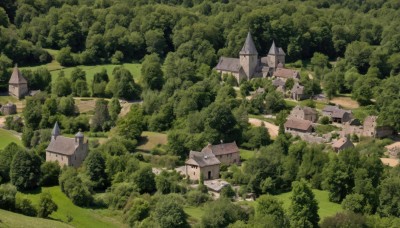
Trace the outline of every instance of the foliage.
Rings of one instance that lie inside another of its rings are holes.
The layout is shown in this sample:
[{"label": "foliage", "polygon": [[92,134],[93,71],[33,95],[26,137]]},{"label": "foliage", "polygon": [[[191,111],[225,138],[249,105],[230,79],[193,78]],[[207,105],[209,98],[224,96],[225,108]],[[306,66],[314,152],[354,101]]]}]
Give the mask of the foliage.
[{"label": "foliage", "polygon": [[156,188],[155,177],[154,172],[153,174],[152,169],[150,166],[146,166],[141,168],[132,175],[132,181],[136,186],[136,187],[140,193],[150,193],[154,192]]},{"label": "foliage", "polygon": [[140,198],[135,198],[137,199],[134,199],[130,208],[126,215],[126,219],[130,226],[135,226],[136,222],[139,222],[148,217],[150,213],[150,207],[149,203],[145,200]]},{"label": "foliage", "polygon": [[87,206],[91,204],[93,200],[93,198],[89,190],[87,185],[83,183],[82,179],[77,175],[77,171],[73,168],[68,168],[63,170],[62,174],[60,175],[59,182],[62,192],[64,192],[72,201],[75,205],[82,206]]},{"label": "foliage", "polygon": [[201,223],[203,227],[225,227],[233,223],[238,220],[246,221],[248,216],[244,210],[238,205],[233,204],[227,198],[223,198],[209,203],[205,206],[205,211],[211,211],[214,213],[205,213],[201,219]]},{"label": "foliage", "polygon": [[41,166],[40,168],[41,172],[41,176],[40,185],[43,186],[51,186],[58,185],[58,179],[61,172],[61,169],[58,163],[59,162],[44,162]]},{"label": "foliage", "polygon": [[290,216],[290,221],[291,227],[318,227],[319,218],[318,211],[318,204],[314,197],[314,194],[311,189],[304,180],[300,180],[302,181],[297,181],[293,183],[293,189],[292,194],[293,194],[291,198],[292,202],[291,206],[289,210]]},{"label": "foliage", "polygon": [[42,193],[39,200],[38,213],[38,217],[45,218],[46,218],[52,213],[55,211],[57,211],[58,207],[54,202],[50,193],[49,192],[46,192]]},{"label": "foliage", "polygon": [[157,222],[158,222],[159,226],[163,228],[182,227],[188,227],[188,224],[186,220],[187,216],[184,211],[181,204],[175,199],[174,195],[166,195],[161,197],[158,201],[156,206],[154,210],[154,217]]},{"label": "foliage", "polygon": [[355,212],[341,212],[333,216],[325,218],[322,222],[321,224],[321,228],[340,227],[367,227],[366,220],[362,215],[354,213]]},{"label": "foliage", "polygon": [[13,157],[10,168],[10,175],[11,183],[17,187],[17,189],[22,190],[34,189],[39,185],[40,177],[40,168],[41,162],[39,157],[33,153],[22,150],[19,150]]},{"label": "foliage", "polygon": [[111,117],[110,117],[108,105],[108,101],[107,101],[103,99],[97,99],[96,102],[95,106],[94,115],[92,118],[91,123],[91,130],[94,131],[105,131],[109,130]]},{"label": "foliage", "polygon": [[85,173],[89,178],[89,179],[93,184],[93,188],[98,190],[102,190],[106,188],[108,184],[107,182],[108,178],[106,173],[105,171],[106,165],[106,161],[102,154],[100,152],[96,151],[91,151],[85,159],[84,164],[85,169]]},{"label": "foliage", "polygon": [[379,198],[380,204],[378,209],[381,215],[384,216],[393,216],[398,217],[400,216],[400,212],[399,207],[398,208],[400,198],[399,195],[399,191],[395,190],[398,189],[400,185],[400,178],[398,177],[391,177],[393,178],[388,178],[383,181],[381,185],[381,192],[379,196]]},{"label": "foliage", "polygon": [[2,150],[0,150],[0,160],[2,161],[0,164],[0,181],[1,183],[5,183],[9,181],[10,179],[10,170],[13,158],[19,151],[24,151],[24,149],[16,144],[14,143],[10,143]]},{"label": "foliage", "polygon": [[32,201],[26,198],[17,197],[16,199],[15,206],[15,211],[21,214],[28,216],[35,216],[36,218],[38,211],[37,213],[37,209],[32,205]]},{"label": "foliage", "polygon": [[263,218],[267,216],[269,218],[274,221],[273,222],[274,226],[279,227],[288,227],[289,223],[287,216],[286,216],[282,206],[282,202],[279,201],[272,196],[270,195],[264,195],[257,199],[256,213],[256,217],[259,218]]},{"label": "foliage", "polygon": [[143,130],[143,111],[141,107],[137,105],[132,105],[130,110],[128,114],[117,122],[117,126],[118,134],[123,137],[125,137],[128,139],[138,139],[141,134]]},{"label": "foliage", "polygon": [[9,210],[13,210],[15,206],[17,190],[16,187],[11,184],[4,184],[0,185],[0,208],[2,209]]}]

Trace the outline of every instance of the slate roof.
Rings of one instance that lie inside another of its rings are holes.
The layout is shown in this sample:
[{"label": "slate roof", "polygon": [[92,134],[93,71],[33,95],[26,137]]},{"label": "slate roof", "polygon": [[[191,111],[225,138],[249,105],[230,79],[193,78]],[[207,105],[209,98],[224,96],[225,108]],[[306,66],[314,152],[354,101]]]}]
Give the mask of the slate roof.
[{"label": "slate roof", "polygon": [[[339,149],[348,142],[348,139],[345,137],[343,137],[335,141],[332,145],[333,148],[335,148]],[[355,146],[350,142],[351,143],[350,146],[353,145],[351,146]]]},{"label": "slate roof", "polygon": [[285,122],[284,126],[285,128],[289,128],[301,130],[305,131],[309,129],[312,125],[312,122],[307,120],[304,120],[296,118],[290,118]]},{"label": "slate roof", "polygon": [[221,57],[216,67],[214,68],[217,70],[227,71],[232,72],[239,72],[239,71],[241,67],[240,62],[238,58],[235,58]]},{"label": "slate roof", "polygon": [[61,134],[60,128],[59,127],[58,122],[56,122],[53,128],[52,132],[52,136],[57,136]]},{"label": "slate roof", "polygon": [[287,78],[285,79],[292,78],[296,78],[298,74],[298,71],[290,69],[282,68],[277,68],[273,75],[273,76],[283,78]]},{"label": "slate roof", "polygon": [[240,54],[258,54],[257,50],[256,49],[255,45],[250,32],[248,32],[245,42],[240,52]]},{"label": "slate roof", "polygon": [[309,115],[316,115],[317,113],[318,112],[314,109],[306,106],[302,107],[298,105],[296,105],[296,107],[292,110],[298,109],[304,112],[304,114]]},{"label": "slate roof", "polygon": [[337,108],[338,109],[335,109],[332,113],[332,117],[335,118],[343,118],[346,113],[349,113],[349,111]]},{"label": "slate roof", "polygon": [[338,106],[326,105],[323,109],[322,111],[325,112],[332,112],[337,109],[338,109]]},{"label": "slate roof", "polygon": [[65,155],[73,155],[80,144],[76,143],[74,138],[69,138],[62,136],[57,136],[56,138],[52,139],[49,145],[46,150],[47,151]]},{"label": "slate roof", "polygon": [[235,153],[239,152],[239,149],[235,141],[231,143],[225,143],[214,145],[208,144],[210,145],[208,145],[202,149],[202,152],[207,153],[211,153],[215,155],[222,155]]},{"label": "slate roof", "polygon": [[16,64],[14,68],[14,69],[9,81],[9,84],[27,84],[27,81],[23,76],[19,70]]},{"label": "slate roof", "polygon": [[268,54],[273,55],[285,55],[285,53],[282,48],[278,47],[280,48],[277,48],[274,41],[273,42],[270,49]]},{"label": "slate roof", "polygon": [[203,167],[215,165],[219,165],[221,162],[216,158],[214,154],[210,153],[202,152],[190,151],[189,158],[185,163],[185,164],[190,165],[195,165],[201,167]]}]

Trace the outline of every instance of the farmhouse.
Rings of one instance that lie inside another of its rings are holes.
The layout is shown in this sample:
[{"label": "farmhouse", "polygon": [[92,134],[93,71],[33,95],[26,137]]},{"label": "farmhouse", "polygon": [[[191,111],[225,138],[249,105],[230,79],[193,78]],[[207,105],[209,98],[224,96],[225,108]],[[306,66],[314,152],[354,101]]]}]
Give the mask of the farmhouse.
[{"label": "farmhouse", "polygon": [[239,83],[243,79],[249,80],[255,77],[264,77],[271,76],[275,72],[278,67],[278,63],[283,69],[285,62],[285,53],[282,48],[276,47],[274,41],[271,46],[271,47],[267,56],[260,59],[258,57],[258,53],[251,35],[250,32],[247,35],[245,42],[239,54],[239,58],[235,58],[221,57],[215,69],[221,74],[229,74],[234,76]]},{"label": "farmhouse", "polygon": [[56,123],[52,131],[52,136],[51,141],[49,145],[46,150],[46,161],[57,161],[62,166],[72,166],[78,168],[83,162],[87,155],[88,151],[88,144],[86,140],[85,142],[84,135],[80,131],[76,134],[74,138],[70,138],[61,136],[61,132],[57,122]]},{"label": "farmhouse", "polygon": [[217,159],[223,164],[229,165],[234,164],[240,164],[240,156],[239,149],[235,141],[231,143],[222,143],[217,145],[213,145],[209,144],[205,147],[203,148],[201,152],[214,154]]},{"label": "farmhouse", "polygon": [[14,69],[9,81],[9,95],[17,98],[20,99],[27,95],[29,91],[28,88],[28,83],[19,70],[17,65],[15,65]]},{"label": "farmhouse", "polygon": [[351,111],[342,109],[337,106],[326,105],[322,111],[324,116],[326,116],[330,117],[332,122],[340,123],[344,123],[348,122],[352,120],[352,115]]},{"label": "farmhouse", "polygon": [[343,137],[339,139],[334,142],[333,141],[332,148],[337,152],[341,151],[345,149],[354,147],[354,145],[347,137]]},{"label": "farmhouse", "polygon": [[298,105],[294,108],[293,108],[290,114],[290,117],[296,118],[304,120],[308,120],[312,122],[316,122],[318,119],[318,115],[316,110],[312,108],[308,107],[302,107]]},{"label": "farmhouse", "polygon": [[190,151],[189,157],[187,161],[186,159],[185,166],[185,173],[188,178],[192,180],[200,180],[200,175],[203,175],[204,180],[208,180],[215,179],[219,178],[220,166],[221,162],[218,160],[214,154],[206,152],[202,152]]},{"label": "farmhouse", "polygon": [[295,118],[290,118],[285,122],[284,126],[286,131],[290,132],[291,131],[305,133],[310,133],[313,131],[312,122],[308,120],[306,120]]}]

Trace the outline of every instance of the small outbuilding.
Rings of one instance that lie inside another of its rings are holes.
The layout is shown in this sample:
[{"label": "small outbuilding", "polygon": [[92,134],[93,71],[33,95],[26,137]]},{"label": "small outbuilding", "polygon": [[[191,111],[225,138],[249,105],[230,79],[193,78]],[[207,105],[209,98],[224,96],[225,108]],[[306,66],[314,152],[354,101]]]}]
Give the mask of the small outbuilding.
[{"label": "small outbuilding", "polygon": [[290,118],[285,122],[284,126],[285,130],[289,132],[292,131],[303,133],[311,133],[313,130],[312,122],[308,120],[306,120],[295,118]]},{"label": "small outbuilding", "polygon": [[334,142],[333,141],[332,148],[337,152],[341,151],[345,149],[354,147],[354,145],[347,137],[343,137],[339,139]]},{"label": "small outbuilding", "polygon": [[9,95],[17,98],[20,99],[28,95],[29,91],[28,87],[28,83],[26,79],[19,70],[17,65],[15,65],[14,69],[9,81]]},{"label": "small outbuilding", "polygon": [[204,180],[210,180],[219,178],[220,168],[220,166],[221,162],[216,158],[214,154],[205,152],[202,152],[190,151],[189,157],[187,161],[186,159],[185,166],[185,173],[188,178],[192,180],[200,180],[200,176],[203,175]]}]

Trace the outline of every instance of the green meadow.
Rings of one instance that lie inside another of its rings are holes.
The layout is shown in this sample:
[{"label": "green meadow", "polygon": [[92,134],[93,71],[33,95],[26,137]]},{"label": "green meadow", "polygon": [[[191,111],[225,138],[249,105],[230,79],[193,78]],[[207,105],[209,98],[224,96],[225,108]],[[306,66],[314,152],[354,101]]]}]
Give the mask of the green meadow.
[{"label": "green meadow", "polygon": [[16,136],[9,131],[0,128],[0,149],[1,149],[5,148],[8,144],[13,142],[19,145],[22,145],[21,140]]},{"label": "green meadow", "polygon": [[19,214],[4,210],[0,209],[0,227],[11,228],[23,228],[27,227],[34,228],[71,228],[73,227],[69,225],[55,220],[38,218],[34,217],[30,217]]}]

